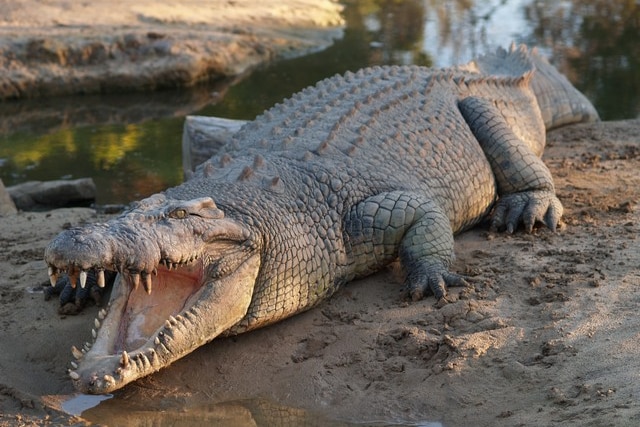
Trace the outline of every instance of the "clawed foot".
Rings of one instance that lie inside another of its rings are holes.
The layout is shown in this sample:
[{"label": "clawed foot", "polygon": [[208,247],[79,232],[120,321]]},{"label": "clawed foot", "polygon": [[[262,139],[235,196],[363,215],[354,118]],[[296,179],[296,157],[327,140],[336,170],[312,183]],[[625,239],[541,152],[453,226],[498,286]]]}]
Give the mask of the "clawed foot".
[{"label": "clawed foot", "polygon": [[552,191],[532,191],[505,195],[500,198],[496,204],[493,215],[491,225],[491,229],[495,231],[504,230],[510,234],[514,232],[521,222],[524,226],[525,230],[530,233],[533,229],[536,222],[540,222],[544,224],[551,230],[555,232],[563,212],[563,206]]},{"label": "clawed foot", "polygon": [[439,264],[423,268],[418,268],[408,275],[405,285],[405,291],[408,297],[413,301],[417,301],[423,298],[430,293],[434,295],[439,304],[448,302],[447,297],[447,287],[464,287],[470,285],[463,276],[449,272],[447,268]]}]

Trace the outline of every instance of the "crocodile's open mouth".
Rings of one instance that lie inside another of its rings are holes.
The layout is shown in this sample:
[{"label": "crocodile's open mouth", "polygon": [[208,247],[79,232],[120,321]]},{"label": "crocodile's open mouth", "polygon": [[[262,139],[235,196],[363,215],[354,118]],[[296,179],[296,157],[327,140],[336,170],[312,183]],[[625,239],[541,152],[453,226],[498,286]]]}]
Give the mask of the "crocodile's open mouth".
[{"label": "crocodile's open mouth", "polygon": [[130,276],[120,276],[119,284],[114,287],[112,297],[107,308],[109,316],[105,318],[110,324],[103,320],[103,325],[115,332],[108,336],[107,350],[114,354],[124,351],[133,352],[144,347],[150,347],[152,340],[157,345],[165,328],[170,328],[173,320],[176,316],[192,307],[201,292],[203,284],[203,273],[202,262],[178,268],[171,271],[164,267],[159,267],[155,276],[151,281],[152,286],[144,289],[140,286],[136,286]]},{"label": "crocodile's open mouth", "polygon": [[86,342],[81,349],[72,346],[72,352],[75,360],[69,373],[72,379],[77,382],[81,381],[82,366],[100,361],[100,365],[105,367],[112,366],[112,371],[101,373],[95,371],[87,384],[78,387],[89,389],[101,382],[116,383],[118,376],[133,365],[139,364],[141,368],[157,366],[162,367],[158,362],[162,353],[172,353],[170,341],[175,334],[174,329],[188,327],[189,319],[194,318],[198,315],[197,303],[206,287],[204,281],[205,274],[203,261],[197,261],[192,263],[180,265],[167,263],[159,265],[151,274],[143,275],[143,286],[140,286],[140,279],[133,274],[122,273],[117,276],[108,305],[99,311],[92,331],[93,343]]},{"label": "crocodile's open mouth", "polygon": [[146,286],[140,286],[139,280],[127,272],[118,274],[107,307],[100,310],[94,322],[93,343],[87,342],[80,348],[72,347],[73,360],[69,374],[77,389],[89,393],[107,393],[141,377],[157,371],[216,337],[243,317],[249,304],[259,263],[259,256],[249,254],[239,263],[237,269],[224,277],[211,278],[206,264],[201,260],[179,265],[171,264],[158,266],[146,281]]}]

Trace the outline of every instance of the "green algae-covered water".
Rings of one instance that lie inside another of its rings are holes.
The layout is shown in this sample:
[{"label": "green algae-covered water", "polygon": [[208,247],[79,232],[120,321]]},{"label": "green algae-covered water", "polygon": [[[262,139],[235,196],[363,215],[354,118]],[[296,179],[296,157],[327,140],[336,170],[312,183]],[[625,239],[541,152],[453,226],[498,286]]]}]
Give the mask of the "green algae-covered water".
[{"label": "green algae-covered water", "polygon": [[92,177],[98,186],[98,204],[126,203],[180,183],[183,179],[181,165],[181,141],[183,117],[189,113],[233,118],[250,119],[294,92],[334,74],[378,64],[417,64],[442,67],[467,61],[487,50],[515,42],[538,46],[594,104],[604,120],[638,117],[640,111],[640,4],[632,1],[577,0],[570,2],[527,0],[456,1],[452,0],[353,0],[345,2],[346,31],[344,37],[327,50],[300,58],[275,63],[234,82],[219,82],[214,85],[185,90],[148,94],[79,96],[0,103],[0,177],[7,187],[24,181]]}]

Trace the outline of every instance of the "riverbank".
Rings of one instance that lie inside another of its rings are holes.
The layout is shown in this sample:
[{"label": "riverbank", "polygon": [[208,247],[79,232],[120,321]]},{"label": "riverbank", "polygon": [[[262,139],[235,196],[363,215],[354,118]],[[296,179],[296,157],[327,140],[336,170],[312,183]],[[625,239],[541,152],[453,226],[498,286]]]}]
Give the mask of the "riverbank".
[{"label": "riverbank", "polygon": [[340,14],[342,7],[332,0],[264,0],[257,3],[249,0],[211,1],[186,0],[178,2],[166,0],[133,3],[122,1],[92,2],[71,2],[60,0],[0,0],[0,70],[0,100],[57,95],[141,91],[190,86],[200,83],[238,75],[260,64],[277,59],[299,55],[327,47],[336,38],[341,36],[344,23]]},{"label": "riverbank", "polygon": [[[392,270],[352,283],[315,309],[263,329],[232,338],[216,340],[159,372],[130,385],[82,416],[96,424],[125,426],[148,425],[175,420],[226,420],[228,426],[264,422],[277,426],[279,416],[296,417],[300,421],[319,418],[402,425],[440,421],[445,427],[466,426],[560,425],[567,426],[633,425],[640,423],[640,360],[637,355],[640,251],[638,253],[640,182],[640,120],[575,125],[550,132],[545,161],[555,178],[557,193],[565,208],[564,223],[555,235],[542,227],[533,233],[495,234],[480,226],[457,237],[455,271],[471,276],[472,288],[451,290],[454,302],[438,310],[432,297],[412,304],[400,299],[401,281]],[[56,301],[45,302],[37,287],[48,280],[42,253],[47,242],[65,226],[106,219],[89,209],[62,209],[44,213],[22,213],[0,219],[0,426],[27,425],[79,425],[84,421],[61,412],[61,403],[74,392],[66,373],[72,346],[89,340],[97,307],[89,307],[78,316],[59,316]],[[276,404],[264,408],[261,398]]]}]

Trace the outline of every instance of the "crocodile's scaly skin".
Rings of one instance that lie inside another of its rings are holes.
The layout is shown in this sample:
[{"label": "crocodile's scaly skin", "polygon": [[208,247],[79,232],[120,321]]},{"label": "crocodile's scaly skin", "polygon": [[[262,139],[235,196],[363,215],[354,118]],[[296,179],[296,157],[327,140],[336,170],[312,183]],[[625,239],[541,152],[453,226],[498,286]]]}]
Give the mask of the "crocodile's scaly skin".
[{"label": "crocodile's scaly skin", "polygon": [[[178,290],[152,278],[158,269],[164,278],[174,266],[194,265],[187,275],[203,271],[206,295],[182,297],[188,301],[161,314],[170,318],[164,326],[147,326],[146,335],[129,331],[114,343],[101,337],[71,376],[82,391],[105,392],[166,365],[219,334],[238,333],[271,323],[311,307],[333,293],[341,284],[377,270],[399,257],[407,275],[406,287],[413,300],[430,293],[446,302],[446,286],[463,285],[465,280],[447,270],[453,257],[453,235],[481,221],[493,208],[492,227],[512,232],[520,223],[529,231],[537,221],[555,229],[563,210],[555,194],[552,176],[541,160],[546,127],[598,117],[591,105],[534,52],[514,48],[492,54],[462,68],[439,70],[417,67],[377,67],[327,79],[297,94],[242,128],[219,153],[199,167],[191,181],[141,202],[134,210],[108,224],[66,231],[51,243],[45,255],[54,278],[59,270],[68,270],[72,277],[92,269],[118,269],[132,288],[142,281],[150,295]],[[125,324],[140,322],[146,301],[133,291],[125,307],[136,307]],[[98,359],[103,353],[112,354],[116,368]],[[504,75],[485,75],[486,69],[499,70]],[[565,93],[550,102],[547,93]],[[544,112],[538,105],[538,96],[545,99]],[[546,85],[563,83],[555,92]]]}]

